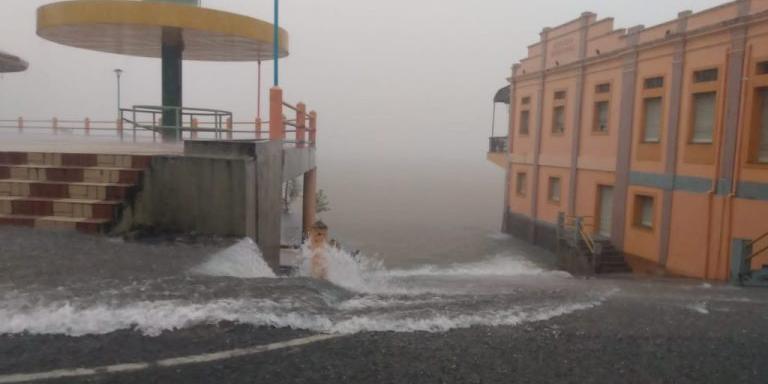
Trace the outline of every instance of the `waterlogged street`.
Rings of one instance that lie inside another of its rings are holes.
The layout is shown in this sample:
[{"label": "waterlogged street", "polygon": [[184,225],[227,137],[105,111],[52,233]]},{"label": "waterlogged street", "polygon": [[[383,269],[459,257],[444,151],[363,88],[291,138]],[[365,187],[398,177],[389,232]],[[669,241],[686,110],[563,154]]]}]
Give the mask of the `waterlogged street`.
[{"label": "waterlogged street", "polygon": [[402,383],[407,382],[493,383],[502,382],[764,383],[768,372],[768,292],[682,281],[664,281],[625,276],[603,279],[582,279],[550,269],[551,256],[504,236],[490,234],[485,237],[487,255],[471,262],[392,269],[365,255],[357,262],[343,250],[331,255],[330,284],[299,276],[276,278],[262,262],[256,247],[247,240],[180,239],[135,243],[63,233],[34,232],[7,227],[0,233],[2,277],[0,281],[0,383],[32,381],[129,383],[168,382]]}]

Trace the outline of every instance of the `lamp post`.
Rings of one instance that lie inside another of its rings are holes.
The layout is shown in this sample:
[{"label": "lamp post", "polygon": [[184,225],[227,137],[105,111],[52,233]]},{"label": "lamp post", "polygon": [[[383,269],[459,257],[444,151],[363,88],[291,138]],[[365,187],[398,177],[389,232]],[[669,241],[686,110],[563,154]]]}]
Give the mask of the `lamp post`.
[{"label": "lamp post", "polygon": [[279,86],[279,0],[274,0],[274,31],[273,44],[274,66],[274,86],[277,87]]},{"label": "lamp post", "polygon": [[118,68],[114,70],[114,71],[116,75],[117,85],[117,118],[120,119],[121,99],[121,77],[124,71]]}]

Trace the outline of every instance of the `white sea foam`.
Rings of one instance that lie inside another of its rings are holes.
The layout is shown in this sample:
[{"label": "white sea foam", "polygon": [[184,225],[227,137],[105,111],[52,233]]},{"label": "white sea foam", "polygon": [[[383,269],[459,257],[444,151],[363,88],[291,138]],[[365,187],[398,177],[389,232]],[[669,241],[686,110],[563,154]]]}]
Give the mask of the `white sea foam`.
[{"label": "white sea foam", "polygon": [[686,307],[691,310],[700,314],[705,314],[705,315],[710,313],[709,309],[707,307],[707,303],[705,302],[697,302],[687,305]]},{"label": "white sea foam", "polygon": [[193,269],[195,273],[213,276],[231,277],[240,278],[272,278],[276,277],[274,273],[264,260],[261,252],[256,244],[249,237],[240,241],[234,245],[211,256],[209,260],[203,264]]},{"label": "white sea foam", "polygon": [[[348,299],[323,300],[329,291],[327,286],[310,284],[305,296],[299,298],[281,294],[284,288],[277,284],[261,298],[242,297],[201,299],[190,300],[182,294],[173,300],[148,300],[144,298],[112,300],[107,293],[101,299],[85,301],[77,298],[67,301],[28,296],[22,292],[11,295],[6,292],[0,299],[0,334],[14,334],[18,333],[82,335],[103,334],[125,329],[134,329],[150,336],[198,325],[213,324],[228,321],[257,326],[282,327],[320,332],[347,334],[368,331],[413,332],[417,331],[438,332],[475,326],[513,326],[524,322],[539,321],[600,305],[602,298],[593,299],[591,295],[567,299],[523,304],[520,300],[477,300],[477,294],[466,280],[483,281],[482,276],[570,276],[544,270],[520,257],[512,255],[498,255],[487,260],[473,263],[431,266],[408,270],[387,270],[379,261],[362,256],[354,256],[340,249],[330,248],[326,250],[329,266],[328,277],[332,283],[358,294]],[[193,269],[194,273],[250,279],[276,277],[263,260],[257,245],[246,239],[212,256],[203,264]],[[299,265],[299,274],[307,275],[310,251],[305,245]],[[493,287],[493,294],[504,294],[504,288]]]},{"label": "white sea foam", "polygon": [[343,313],[325,314],[302,310],[291,306],[287,308],[276,302],[265,300],[236,300],[232,299],[196,304],[174,301],[140,302],[120,307],[101,305],[81,307],[67,303],[52,304],[26,309],[0,309],[0,334],[18,333],[82,335],[95,334],[104,334],[123,329],[135,329],[149,336],[156,336],[165,331],[174,330],[202,324],[216,324],[224,320],[257,326],[286,327],[328,333],[350,334],[367,331],[414,332],[418,331],[439,332],[475,326],[513,326],[521,323],[545,320],[601,305],[602,300],[560,304],[545,304],[536,307],[522,306],[496,310],[486,310],[467,313],[437,313],[427,310],[428,316],[411,316],[390,312],[351,315]]},{"label": "white sea foam", "polygon": [[[404,284],[402,280],[406,278],[431,277],[464,278],[496,277],[545,276],[567,278],[572,277],[567,272],[546,270],[521,257],[508,254],[500,254],[484,260],[472,263],[459,263],[442,266],[434,265],[423,266],[415,269],[399,269],[389,270],[384,267],[381,261],[369,258],[364,255],[353,256],[345,250],[329,247],[324,251],[328,261],[328,280],[334,284],[355,292],[364,293],[415,295],[429,293],[449,293],[411,284]],[[310,260],[313,254],[305,244],[297,261],[298,276],[310,276]]]},{"label": "white sea foam", "polygon": [[428,265],[414,269],[389,271],[390,276],[404,277],[415,276],[435,276],[458,277],[497,276],[530,276],[547,275],[563,277],[571,277],[567,272],[544,270],[533,263],[522,258],[503,254],[499,254],[487,260],[471,263],[455,264],[444,266]]}]

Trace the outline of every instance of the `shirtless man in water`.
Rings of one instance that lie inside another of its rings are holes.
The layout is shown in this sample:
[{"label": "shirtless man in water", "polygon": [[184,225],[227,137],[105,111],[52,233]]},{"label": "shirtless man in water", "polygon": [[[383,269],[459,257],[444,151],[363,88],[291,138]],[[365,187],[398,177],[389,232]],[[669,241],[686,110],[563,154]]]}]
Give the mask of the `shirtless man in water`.
[{"label": "shirtless man in water", "polygon": [[317,221],[309,230],[309,236],[311,253],[310,270],[311,277],[322,280],[328,280],[328,265],[327,254],[326,254],[328,245],[327,243],[328,227],[321,221]]}]

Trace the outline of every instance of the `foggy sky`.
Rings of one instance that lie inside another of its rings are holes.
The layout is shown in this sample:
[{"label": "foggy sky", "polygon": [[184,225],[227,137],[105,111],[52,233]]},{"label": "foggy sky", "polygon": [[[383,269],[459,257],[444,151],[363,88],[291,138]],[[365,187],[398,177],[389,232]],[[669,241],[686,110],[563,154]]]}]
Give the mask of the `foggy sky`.
[{"label": "foggy sky", "polygon": [[[571,20],[588,10],[597,13],[599,18],[614,16],[616,27],[649,26],[668,20],[684,9],[701,10],[724,2],[716,0],[538,0],[534,1],[460,0],[282,0],[282,24],[291,35],[291,55],[281,63],[282,84],[289,102],[303,101],[319,112],[321,184],[329,193],[334,210],[327,216],[346,235],[374,238],[383,224],[403,227],[399,232],[392,228],[391,241],[397,241],[417,229],[437,221],[445,225],[498,227],[501,218],[503,172],[484,160],[490,128],[492,96],[510,74],[510,66],[525,55],[527,46],[537,41],[541,29]],[[115,68],[124,68],[123,105],[160,104],[160,60],[126,57],[76,49],[48,42],[35,35],[35,8],[52,0],[0,0],[0,48],[31,62],[27,73],[5,75],[0,81],[0,119],[26,118],[111,119],[115,113]],[[184,105],[191,107],[208,107],[234,111],[236,120],[252,120],[256,109],[256,63],[222,64],[187,62],[184,66]],[[271,20],[271,0],[204,0],[202,5]],[[506,124],[505,108],[499,107],[499,130]],[[268,63],[263,73],[265,86],[272,80]]]}]

